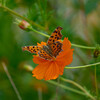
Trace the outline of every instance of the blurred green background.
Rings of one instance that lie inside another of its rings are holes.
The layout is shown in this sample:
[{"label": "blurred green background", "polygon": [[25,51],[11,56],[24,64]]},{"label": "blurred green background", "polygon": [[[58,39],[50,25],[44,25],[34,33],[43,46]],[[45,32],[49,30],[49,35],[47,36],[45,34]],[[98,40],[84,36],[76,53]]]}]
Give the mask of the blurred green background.
[{"label": "blurred green background", "polygon": [[[33,25],[33,28],[40,31],[50,35],[57,26],[59,26],[63,27],[62,34],[63,34],[63,38],[68,37],[71,42],[72,43],[89,46],[96,46],[96,44],[100,44],[100,0],[7,0],[6,2],[6,6],[24,16],[40,25],[44,27],[45,30],[40,29],[40,28]],[[5,11],[4,9],[0,8],[0,100],[18,100],[18,99],[12,86],[5,72],[1,63],[5,62],[13,80],[22,98],[22,100],[39,100],[39,89],[43,90],[42,91],[42,99],[40,100],[55,100],[56,94],[56,87],[42,80],[38,80],[32,77],[32,73],[24,69],[24,65],[29,65],[33,67],[33,68],[36,67],[36,63],[35,65],[32,60],[33,58],[32,54],[26,51],[24,53],[21,48],[23,46],[32,45],[36,45],[37,42],[45,41],[46,43],[47,39],[47,38],[36,33],[32,32],[27,32],[22,30],[14,23],[17,16],[15,16]],[[94,66],[89,68],[64,70],[64,74],[63,77],[74,81],[81,85],[87,89],[93,94],[95,95],[94,70]],[[73,66],[89,64],[94,63],[100,61],[100,57],[95,61],[93,57],[93,50],[82,49],[75,47],[71,47],[74,48],[73,62],[68,66]],[[60,88],[59,94],[58,96],[59,100],[91,100],[86,97]],[[100,68],[98,64],[97,71],[97,73],[98,89],[100,93]],[[69,86],[75,88],[74,86],[67,83],[63,83],[67,86]]]}]

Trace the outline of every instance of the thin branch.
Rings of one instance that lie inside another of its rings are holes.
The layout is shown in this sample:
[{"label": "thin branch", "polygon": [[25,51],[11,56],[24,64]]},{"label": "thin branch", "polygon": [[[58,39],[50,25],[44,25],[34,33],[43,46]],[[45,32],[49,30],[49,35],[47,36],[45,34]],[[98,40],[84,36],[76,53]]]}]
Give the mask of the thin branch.
[{"label": "thin branch", "polygon": [[[14,15],[15,15],[27,21],[31,24],[41,29],[45,30],[45,28],[41,26],[38,24],[37,24],[34,22],[19,14],[8,8],[4,6],[0,5],[0,8],[2,8]],[[74,43],[70,44],[75,47],[77,47],[85,49],[95,49],[95,47],[81,46],[83,45],[73,44]],[[38,31],[34,29],[31,30],[33,31],[44,36],[49,38],[50,36]]]},{"label": "thin branch", "polygon": [[18,98],[18,100],[22,100],[22,99],[14,83],[9,72],[8,71],[8,70],[4,62],[2,62],[2,65],[7,76],[15,92]]},{"label": "thin branch", "polygon": [[1,5],[0,4],[0,8],[6,9],[4,10],[7,11],[12,14],[21,18],[27,21],[31,24],[43,30],[45,30],[45,28],[38,24],[34,22],[23,16],[19,14],[5,6]]},{"label": "thin branch", "polygon": [[66,79],[62,77],[60,77],[60,79],[66,82],[70,83],[74,85],[80,89],[89,97],[93,100],[96,100],[91,94],[80,85],[77,83],[71,80]]},{"label": "thin branch", "polygon": [[72,46],[84,49],[96,49],[96,47],[92,47],[80,45],[71,43]]},{"label": "thin branch", "polygon": [[46,37],[49,38],[50,36],[46,34],[36,30],[31,27],[29,29],[34,32]]},{"label": "thin branch", "polygon": [[38,88],[38,94],[39,100],[42,100],[42,89],[40,88]]},{"label": "thin branch", "polygon": [[[59,90],[59,86],[57,86],[56,89],[56,99],[54,100],[58,100],[58,97],[59,93],[58,95]],[[58,85],[60,82],[60,75],[57,80]]]},{"label": "thin branch", "polygon": [[80,91],[66,86],[62,84],[58,84],[57,82],[50,80],[48,81],[47,82],[60,87],[64,89],[68,90],[72,92],[74,92],[81,95],[86,95],[86,94]]},{"label": "thin branch", "polygon": [[95,72],[95,84],[96,94],[98,97],[98,89],[97,80],[96,69],[96,64],[95,66],[95,70],[94,68]]},{"label": "thin branch", "polygon": [[92,64],[90,64],[81,66],[71,67],[65,67],[65,69],[71,69],[84,68],[94,66],[96,65],[100,65],[100,62]]},{"label": "thin branch", "polygon": [[[97,77],[97,73],[96,64],[95,66],[94,73],[95,79],[95,83],[96,95],[98,98],[98,90]],[[95,61],[96,63],[96,58]]]},{"label": "thin branch", "polygon": [[[71,45],[77,47],[85,49],[95,49],[95,47],[84,46],[76,44],[71,43]],[[51,36],[48,35],[43,33],[36,30],[32,28],[29,29],[34,32],[42,35],[48,38]]]}]

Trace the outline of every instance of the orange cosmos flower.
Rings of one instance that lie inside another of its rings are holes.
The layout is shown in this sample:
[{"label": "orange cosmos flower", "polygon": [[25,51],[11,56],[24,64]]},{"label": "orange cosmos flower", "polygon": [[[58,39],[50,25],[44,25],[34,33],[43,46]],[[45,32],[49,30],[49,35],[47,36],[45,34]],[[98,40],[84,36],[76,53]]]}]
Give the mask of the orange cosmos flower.
[{"label": "orange cosmos flower", "polygon": [[[70,64],[72,62],[73,58],[73,50],[75,49],[71,49],[71,44],[69,40],[67,39],[69,38],[64,38],[63,43],[62,41],[63,46],[62,44],[62,50],[56,58],[55,60],[46,60],[42,58],[41,58],[37,55],[33,55],[34,59],[33,57],[33,62],[39,65],[32,71],[33,75],[33,77],[35,77],[40,80],[43,79],[48,80],[52,79],[56,79],[59,75],[63,75],[64,68],[65,66]],[[45,42],[41,42],[41,44],[37,43],[38,46],[42,46],[47,44]]]}]

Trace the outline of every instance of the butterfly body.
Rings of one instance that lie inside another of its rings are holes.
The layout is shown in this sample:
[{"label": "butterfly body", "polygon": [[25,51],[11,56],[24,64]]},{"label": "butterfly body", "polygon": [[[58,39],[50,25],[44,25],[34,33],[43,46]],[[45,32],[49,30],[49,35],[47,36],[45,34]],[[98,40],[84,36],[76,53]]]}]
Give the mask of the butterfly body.
[{"label": "butterfly body", "polygon": [[50,47],[47,45],[48,46],[43,46],[43,50],[48,54],[51,56],[52,56],[52,52]]},{"label": "butterfly body", "polygon": [[62,37],[62,35],[60,31],[63,29],[61,27],[57,27],[53,33],[51,35],[47,42],[47,45],[42,45],[42,47],[40,46],[26,46],[21,48],[24,50],[26,50],[32,53],[35,53],[39,55],[39,57],[40,57],[47,60],[54,60],[59,53],[61,50],[62,52],[62,43],[59,41],[57,40],[60,40]]}]

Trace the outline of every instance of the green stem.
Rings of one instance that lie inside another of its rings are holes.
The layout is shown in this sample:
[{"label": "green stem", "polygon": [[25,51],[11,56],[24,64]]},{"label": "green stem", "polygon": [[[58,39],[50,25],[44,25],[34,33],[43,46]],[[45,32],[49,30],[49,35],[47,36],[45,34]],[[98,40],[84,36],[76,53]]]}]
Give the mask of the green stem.
[{"label": "green stem", "polygon": [[71,88],[61,84],[59,84],[56,82],[50,80],[48,81],[47,82],[60,87],[67,90],[77,93],[81,95],[85,95],[86,94],[80,91],[72,88]]},{"label": "green stem", "polygon": [[38,94],[39,100],[42,100],[42,89],[40,88],[38,88]]},{"label": "green stem", "polygon": [[[71,43],[71,45],[77,47],[85,49],[95,49],[95,47],[91,47],[79,45]],[[48,35],[43,33],[36,30],[32,28],[30,28],[32,31],[42,35],[48,38],[51,36]]]},{"label": "green stem", "polygon": [[66,82],[70,83],[74,85],[80,89],[89,97],[93,100],[95,100],[95,98],[87,91],[80,85],[75,82],[71,80],[66,79],[62,77],[60,77],[60,79]]},{"label": "green stem", "polygon": [[[59,90],[59,86],[57,84],[56,91],[56,99],[54,100],[58,100],[58,97],[59,93],[58,95]],[[57,79],[57,82],[59,85],[60,81],[60,75]]]},{"label": "green stem", "polygon": [[14,82],[13,81],[11,76],[7,68],[7,67],[3,61],[2,64],[2,65],[5,72],[13,88],[18,98],[18,100],[22,100],[22,99],[19,92],[16,87]]},{"label": "green stem", "polygon": [[[95,71],[94,69],[95,73],[94,71],[95,77],[95,83],[96,93],[97,98],[98,96],[98,88],[97,81],[97,77],[96,72],[97,74],[96,69],[96,64],[95,67]],[[95,61],[96,63],[96,60]]]},{"label": "green stem", "polygon": [[[27,21],[31,24],[35,26],[40,28],[41,29],[45,30],[45,28],[38,24],[37,24],[34,22],[23,16],[22,16],[19,14],[15,12],[7,7],[0,5],[0,8],[2,8],[9,12],[10,13],[19,17]],[[95,47],[91,47],[85,46],[74,44],[72,43],[71,45],[75,47],[77,47],[85,49],[95,49]],[[44,36],[49,38],[49,35],[47,35],[41,32],[37,31],[33,29],[32,28],[33,31]]]},{"label": "green stem", "polygon": [[41,34],[41,35],[49,38],[50,36],[41,32],[40,32],[36,30],[31,27],[30,26],[30,30],[36,33]]},{"label": "green stem", "polygon": [[92,66],[99,65],[100,63],[100,62],[97,63],[86,65],[73,67],[65,67],[65,69],[75,69],[80,68],[84,68]]},{"label": "green stem", "polygon": [[71,43],[71,45],[79,48],[86,49],[95,49],[97,47],[92,47],[80,45]]},{"label": "green stem", "polygon": [[27,21],[31,24],[41,29],[45,30],[45,28],[41,26],[38,24],[37,24],[34,22],[23,16],[19,14],[5,6],[1,5],[0,4],[0,8],[2,8],[9,12],[10,13],[23,19]]}]

